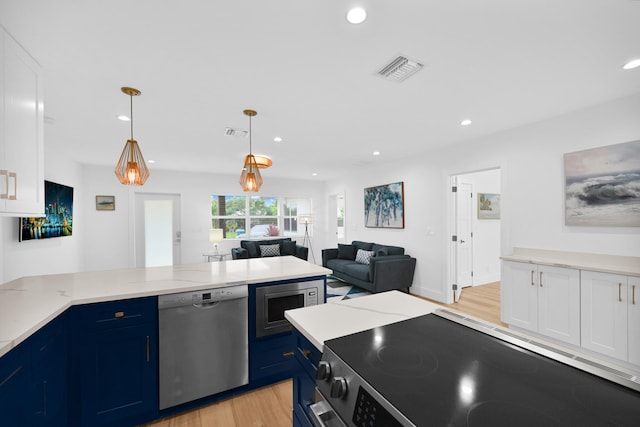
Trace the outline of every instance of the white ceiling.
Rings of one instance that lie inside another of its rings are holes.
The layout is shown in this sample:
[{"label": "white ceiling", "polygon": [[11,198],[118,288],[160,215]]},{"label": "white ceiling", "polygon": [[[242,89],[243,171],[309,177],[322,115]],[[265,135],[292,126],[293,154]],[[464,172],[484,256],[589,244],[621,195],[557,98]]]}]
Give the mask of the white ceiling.
[{"label": "white ceiling", "polygon": [[[239,174],[244,155],[248,152],[248,139],[223,136],[226,126],[248,130],[248,118],[241,113],[246,107],[258,110],[253,125],[253,153],[271,155],[275,164],[262,175],[324,180],[359,166],[403,157],[500,131],[640,92],[640,68],[624,72],[622,64],[640,56],[640,1],[632,0],[269,0],[178,0],[0,0],[0,22],[42,65],[45,75],[45,143],[83,163],[115,165],[129,133],[129,124],[116,119],[116,115],[129,113],[129,98],[120,92],[121,85],[139,88],[143,95],[134,99],[134,134],[146,158],[156,160],[153,169],[189,170]],[[423,62],[426,67],[403,83],[388,82],[375,72],[400,53]],[[369,17],[362,25],[351,25],[344,18],[351,5],[364,5]],[[458,125],[465,117],[473,120],[471,127]],[[283,137],[283,143],[272,142],[274,135]]]}]

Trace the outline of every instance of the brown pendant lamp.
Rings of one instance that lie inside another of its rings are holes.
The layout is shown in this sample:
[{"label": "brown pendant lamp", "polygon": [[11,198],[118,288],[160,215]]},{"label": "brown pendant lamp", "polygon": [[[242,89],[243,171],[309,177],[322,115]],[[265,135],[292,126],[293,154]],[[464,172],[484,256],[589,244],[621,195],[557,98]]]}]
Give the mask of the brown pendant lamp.
[{"label": "brown pendant lamp", "polygon": [[244,110],[243,113],[249,117],[250,126],[249,127],[250,151],[244,160],[244,164],[239,182],[242,187],[244,192],[258,192],[263,183],[259,168],[260,167],[255,157],[252,153],[251,124],[251,118],[257,115],[257,112],[253,110]]},{"label": "brown pendant lamp", "polygon": [[138,96],[142,93],[134,88],[126,87],[122,87],[120,91],[130,96],[131,116],[130,114],[131,134],[131,138],[126,143],[115,169],[115,173],[121,183],[125,185],[136,185],[143,186],[150,174],[150,173],[137,142],[133,137],[133,96]]}]

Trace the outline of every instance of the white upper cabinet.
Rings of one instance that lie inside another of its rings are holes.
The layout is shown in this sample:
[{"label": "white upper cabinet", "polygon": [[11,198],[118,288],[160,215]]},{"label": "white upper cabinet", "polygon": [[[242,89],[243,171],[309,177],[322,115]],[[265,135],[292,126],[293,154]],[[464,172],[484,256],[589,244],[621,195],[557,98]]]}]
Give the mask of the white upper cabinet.
[{"label": "white upper cabinet", "polygon": [[0,176],[0,214],[15,216],[44,216],[44,129],[43,92],[41,70],[36,62],[4,28],[0,27],[0,101]]}]

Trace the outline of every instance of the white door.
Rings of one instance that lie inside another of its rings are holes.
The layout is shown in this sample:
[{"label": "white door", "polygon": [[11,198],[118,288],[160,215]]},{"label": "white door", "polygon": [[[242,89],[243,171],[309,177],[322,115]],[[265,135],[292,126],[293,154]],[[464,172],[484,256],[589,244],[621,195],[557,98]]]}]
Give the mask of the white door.
[{"label": "white door", "polygon": [[473,268],[472,217],[473,212],[472,193],[472,185],[468,183],[459,182],[457,187],[456,200],[457,207],[456,224],[457,247],[456,251],[457,259],[457,282],[459,291],[464,287],[473,286]]},{"label": "white door", "polygon": [[345,207],[344,194],[329,195],[328,206],[329,215],[328,220],[328,236],[336,236],[331,239],[332,246],[336,247],[338,243],[345,243]]},{"label": "white door", "polygon": [[135,193],[135,267],[147,267],[169,265],[176,265],[181,263],[181,245],[180,196],[176,194]]}]

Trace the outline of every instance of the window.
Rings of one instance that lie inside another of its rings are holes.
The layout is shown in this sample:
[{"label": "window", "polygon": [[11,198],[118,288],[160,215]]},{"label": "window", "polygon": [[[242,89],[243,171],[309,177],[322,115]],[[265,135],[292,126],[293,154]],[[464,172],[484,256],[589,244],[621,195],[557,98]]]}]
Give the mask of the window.
[{"label": "window", "polygon": [[211,195],[212,228],[222,228],[225,239],[240,238],[257,238],[269,236],[303,236],[304,228],[299,230],[297,224],[299,215],[311,214],[311,198],[300,198],[248,196]]}]

